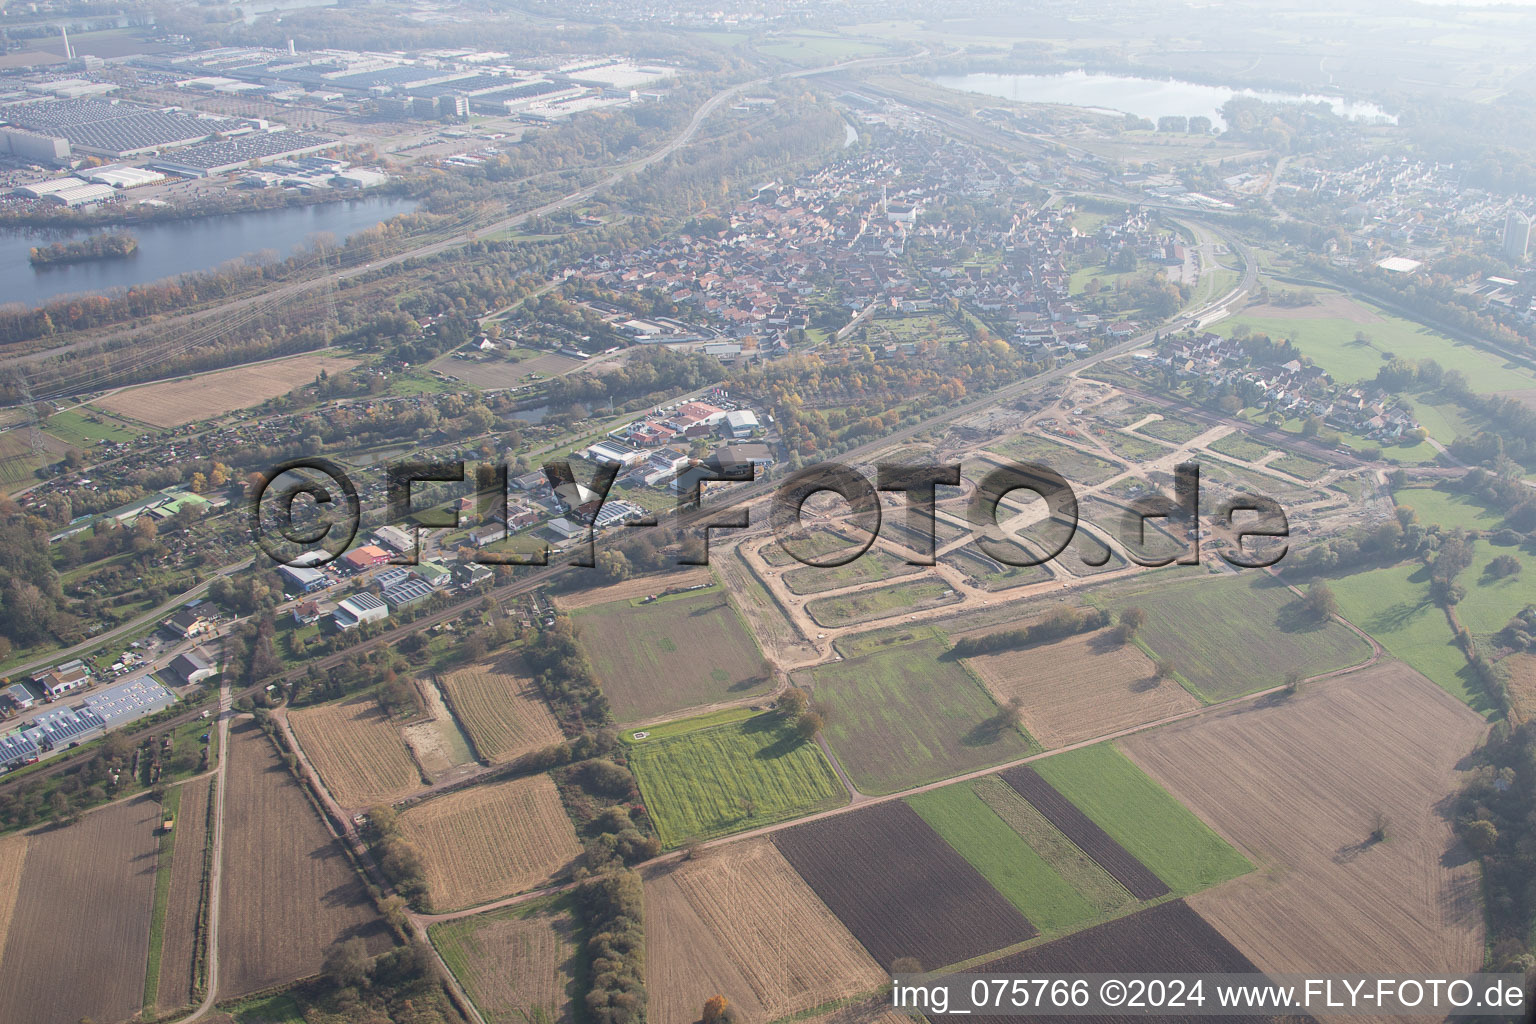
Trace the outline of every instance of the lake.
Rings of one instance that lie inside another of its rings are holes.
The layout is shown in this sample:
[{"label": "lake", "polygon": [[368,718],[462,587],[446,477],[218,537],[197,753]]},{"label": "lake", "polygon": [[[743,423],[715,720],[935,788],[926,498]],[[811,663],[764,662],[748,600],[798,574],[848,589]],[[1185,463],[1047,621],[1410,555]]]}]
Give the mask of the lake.
[{"label": "lake", "polygon": [[[416,199],[379,197],[184,220],[60,231],[47,229],[0,229],[0,303],[21,303],[34,306],[63,295],[107,292],[190,272],[210,269],[235,258],[271,249],[284,258],[316,233],[331,233],[339,240],[417,207]],[[106,231],[127,230],[139,240],[138,252],[131,257],[34,268],[29,261],[30,247]]]},{"label": "lake", "polygon": [[1246,97],[1275,102],[1325,102],[1335,114],[1349,118],[1383,119],[1394,124],[1397,119],[1372,103],[1351,101],[1335,96],[1275,92],[1198,84],[1171,79],[1155,79],[1074,71],[1047,75],[978,73],[959,76],[935,76],[929,80],[944,87],[1024,102],[1071,105],[1113,113],[1128,113],[1155,121],[1164,116],[1207,116],[1218,128],[1226,128],[1219,109],[1233,97]]}]

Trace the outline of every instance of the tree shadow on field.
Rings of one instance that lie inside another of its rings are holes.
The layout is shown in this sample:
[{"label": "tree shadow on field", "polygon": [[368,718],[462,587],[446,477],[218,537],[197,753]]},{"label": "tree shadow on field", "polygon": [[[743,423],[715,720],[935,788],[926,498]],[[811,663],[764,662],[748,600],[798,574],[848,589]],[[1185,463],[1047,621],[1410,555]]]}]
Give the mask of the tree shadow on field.
[{"label": "tree shadow on field", "polygon": [[773,760],[785,757],[807,741],[795,732],[789,732],[772,743],[757,750],[753,757],[760,760]]},{"label": "tree shadow on field", "polygon": [[1366,632],[1374,634],[1379,631],[1394,632],[1404,629],[1420,614],[1432,605],[1430,598],[1426,595],[1417,602],[1401,601],[1373,615],[1364,625]]},{"label": "tree shadow on field", "polygon": [[969,747],[988,746],[1002,739],[1007,732],[1014,731],[1012,725],[1003,713],[999,712],[979,722],[962,736],[961,745]]},{"label": "tree shadow on field", "polygon": [[1131,683],[1129,687],[1130,691],[1137,694],[1146,693],[1157,689],[1166,683],[1177,686],[1170,680],[1161,680],[1154,674],[1150,674]]},{"label": "tree shadow on field", "polygon": [[1095,654],[1107,654],[1121,649],[1129,644],[1129,640],[1118,640],[1115,629],[1105,629],[1090,635],[1087,645],[1090,651]]},{"label": "tree shadow on field", "polygon": [[1323,629],[1331,622],[1331,618],[1319,617],[1308,612],[1302,599],[1298,598],[1281,607],[1275,615],[1274,625],[1279,631],[1289,634],[1317,632]]}]

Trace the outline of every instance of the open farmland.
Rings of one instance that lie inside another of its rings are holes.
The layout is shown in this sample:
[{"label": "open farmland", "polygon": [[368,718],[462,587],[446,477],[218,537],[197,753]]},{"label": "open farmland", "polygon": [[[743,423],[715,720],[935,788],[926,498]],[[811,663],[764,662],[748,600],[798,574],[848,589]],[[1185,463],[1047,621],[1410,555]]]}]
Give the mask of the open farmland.
[{"label": "open farmland", "polygon": [[975,792],[971,784],[963,782],[913,796],[906,800],[949,845],[957,851],[1045,935],[1065,931],[1093,917],[1096,909]]},{"label": "open farmland", "polygon": [[341,373],[356,365],[358,360],[347,357],[306,354],[125,389],[96,400],[95,405],[109,412],[158,427],[173,427],[251,407],[284,394],[301,385],[312,382],[322,369],[330,374]]},{"label": "open farmland", "polygon": [[[364,938],[371,953],[383,952],[392,940],[348,860],[266,738],[253,722],[241,721],[230,730],[226,787],[220,928],[219,995],[229,997],[256,992],[317,973],[327,950],[337,941],[356,936]],[[281,884],[282,899],[273,899],[273,884]]]},{"label": "open farmland", "polygon": [[200,778],[182,785],[171,863],[170,897],[165,916],[157,1003],[161,1009],[168,1010],[189,1005],[192,999],[194,956],[201,907],[208,834],[208,816],[212,778]]},{"label": "open farmland", "polygon": [[998,775],[988,775],[970,782],[973,792],[1051,866],[1067,883],[1087,900],[1098,913],[1107,914],[1135,902],[1136,898]]},{"label": "open farmland", "polygon": [[[1534,564],[1529,555],[1511,546],[1498,546],[1486,540],[1473,541],[1473,562],[1457,579],[1465,588],[1466,594],[1456,607],[1456,613],[1462,625],[1479,637],[1491,636],[1504,628],[1515,615],[1528,605],[1536,604],[1536,571],[1529,571]],[[1514,557],[1522,566],[1521,572],[1498,577],[1491,569],[1491,562],[1503,556]]]},{"label": "open farmland", "polygon": [[4,952],[9,927],[18,898],[29,841],[25,833],[0,837],[0,955]]},{"label": "open farmland", "polygon": [[[981,973],[1022,975],[1104,973],[1177,973],[1181,972],[1254,973],[1257,967],[1183,900],[1173,900],[1085,930],[1050,943],[1020,951],[975,969]],[[1129,1015],[1096,1015],[1073,1018],[1094,1024],[1118,1024],[1147,1018]],[[1223,1014],[1221,1021],[1254,1024],[1271,1018]],[[1039,1020],[1035,1017],[1013,1016],[992,1018],[1009,1021]]]},{"label": "open farmland", "polygon": [[420,773],[397,727],[374,701],[366,697],[292,712],[288,716],[296,738],[338,804],[347,808],[362,808],[398,800],[422,787]]},{"label": "open farmland", "polygon": [[553,899],[431,926],[430,939],[488,1024],[569,1024],[574,1018],[574,994],[581,958],[575,915],[565,899]]},{"label": "open farmland", "polygon": [[1413,509],[1419,522],[1428,525],[1439,525],[1448,529],[1461,529],[1470,531],[1497,530],[1503,521],[1503,515],[1472,496],[1429,487],[1409,487],[1395,490],[1392,496],[1395,503]]},{"label": "open farmland", "polygon": [[813,696],[831,708],[823,733],[857,787],[867,793],[893,792],[1025,756],[1035,749],[1026,735],[1001,719],[1000,710],[974,676],[936,639],[892,647],[866,656],[820,666],[814,670]]},{"label": "open farmland", "polygon": [[882,982],[884,973],[767,839],[730,844],[708,852],[703,858],[652,868],[645,877],[649,1019],[659,1024],[694,1024],[706,999],[717,993],[725,996],[744,1024],[760,1024],[805,1011],[831,1000],[870,991]]},{"label": "open farmland", "polygon": [[[1110,744],[1106,743],[1040,759],[1029,766],[1057,794],[1083,814],[1086,819],[1179,896],[1218,884],[1253,870],[1251,864],[1218,835]],[[1058,827],[1089,854],[1087,827],[1065,824],[1077,818],[1071,810],[1062,810]],[[1043,801],[1053,798],[1039,790],[1038,783],[1026,782],[1025,797],[1044,813]],[[1018,790],[1017,778],[1004,776]],[[1041,792],[1041,802],[1035,802],[1034,792]],[[1084,839],[1075,833],[1083,827]]]},{"label": "open farmland", "polygon": [[1156,585],[1133,584],[1104,597],[1113,610],[1136,605],[1147,613],[1146,623],[1137,636],[1158,656],[1171,660],[1177,673],[1206,701],[1220,701],[1280,685],[1291,669],[1310,676],[1365,662],[1371,655],[1370,645],[1336,621],[1314,622],[1300,612],[1300,599],[1275,578],[1260,572],[1236,573],[1215,577],[1204,574],[1180,578],[1173,569],[1164,569]]},{"label": "open farmland", "polygon": [[1025,729],[1047,748],[1067,745],[1166,718],[1200,706],[1192,695],[1172,681],[1157,681],[1153,664],[1135,644],[1115,644],[1107,630],[1052,643],[970,657],[967,661],[1000,705],[1017,698],[1023,711]]},{"label": "open farmland", "polygon": [[560,742],[562,733],[544,698],[532,682],[531,674],[520,657],[513,652],[493,661],[453,671],[440,679],[453,711],[466,730],[478,756],[492,763],[504,763],[530,751]]},{"label": "open farmland", "polygon": [[905,802],[893,800],[862,810],[802,824],[773,834],[774,844],[818,896],[846,926],[882,967],[888,969],[897,958],[914,957],[925,971],[967,960],[1034,937],[1038,931]]},{"label": "open farmland", "polygon": [[582,850],[553,782],[543,774],[476,786],[429,800],[403,811],[399,816],[400,833],[420,854],[427,886],[435,909],[441,911],[469,906],[536,887],[565,872]]},{"label": "open farmland", "polygon": [[1474,709],[1486,711],[1492,707],[1480,684],[1476,682],[1442,608],[1430,598],[1428,569],[1418,562],[1361,572],[1328,580],[1342,615],[1377,640],[1386,650]]},{"label": "open farmland", "polygon": [[[1131,757],[1224,835],[1249,852],[1261,870],[1238,881],[1192,898],[1190,903],[1261,967],[1277,971],[1320,969],[1345,973],[1470,972],[1483,962],[1483,927],[1478,866],[1456,843],[1440,807],[1461,786],[1456,766],[1484,732],[1483,722],[1416,673],[1390,662],[1308,690],[1287,701],[1226,711],[1130,738],[1124,744]],[[1386,842],[1370,841],[1378,811],[1389,820]]]},{"label": "open farmland", "polygon": [[958,602],[962,597],[942,580],[920,578],[868,589],[816,599],[805,604],[805,611],[819,624],[826,627],[839,627],[858,624],[886,617],[925,610]]},{"label": "open farmland", "polygon": [[1167,885],[1036,773],[1029,765],[1020,765],[1000,773],[1002,778],[1064,835],[1082,850],[1139,900],[1153,899],[1166,894],[1169,890]]},{"label": "open farmland", "polygon": [[817,743],[803,739],[776,714],[767,713],[742,721],[711,725],[681,734],[639,741],[631,750],[630,762],[662,844],[673,847],[691,839],[715,836],[775,822],[842,803],[847,795]]},{"label": "open farmland", "polygon": [[769,683],[760,651],[724,592],[718,589],[637,605],[624,601],[594,606],[574,613],[581,642],[593,664],[618,722],[628,723],[674,713],[688,708],[739,697],[765,689]]},{"label": "open farmland", "polygon": [[158,842],[159,804],[146,796],[86,813],[75,825],[32,832],[26,842],[26,854],[0,964],[7,981],[0,989],[0,1020],[45,1024],[74,1024],[82,1018],[116,1022],[139,1012],[143,997]]},{"label": "open farmland", "polygon": [[1498,664],[1504,673],[1511,704],[1510,718],[1518,724],[1536,718],[1536,654],[1517,652],[1501,660]]}]

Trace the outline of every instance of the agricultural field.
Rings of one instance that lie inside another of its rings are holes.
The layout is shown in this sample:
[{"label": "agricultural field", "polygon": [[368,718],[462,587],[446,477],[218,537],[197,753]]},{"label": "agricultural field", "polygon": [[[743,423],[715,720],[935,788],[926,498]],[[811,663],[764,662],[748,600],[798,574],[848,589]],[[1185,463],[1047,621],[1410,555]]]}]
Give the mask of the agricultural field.
[{"label": "agricultural field", "polygon": [[165,915],[158,988],[158,1007],[165,1011],[192,1004],[195,946],[201,908],[208,835],[208,814],[212,784],[211,778],[200,778],[182,785],[171,861],[170,898]]},{"label": "agricultural field", "polygon": [[1043,934],[1064,932],[1095,916],[1095,907],[1069,884],[1058,871],[976,793],[971,783],[959,783],[906,798],[907,803]]},{"label": "agricultural field", "polygon": [[563,735],[544,698],[532,681],[531,674],[519,655],[510,653],[490,661],[451,672],[440,679],[454,714],[463,725],[479,757],[493,763],[506,763],[525,753],[560,742]]},{"label": "agricultural field", "polygon": [[1327,580],[1343,616],[1372,636],[1390,653],[1468,705],[1483,712],[1492,708],[1487,696],[1475,680],[1443,610],[1430,599],[1427,568],[1417,562],[1367,571]]},{"label": "agricultural field", "polygon": [[642,721],[718,701],[742,697],[769,687],[769,678],[759,648],[722,589],[664,598],[641,606],[624,601],[593,606],[576,612],[574,618],[581,640],[610,701],[615,719],[622,723]]},{"label": "agricultural field", "polygon": [[1299,598],[1273,577],[1255,570],[1213,577],[1198,568],[1199,577],[1170,568],[1159,570],[1157,584],[1135,583],[1100,597],[1113,611],[1134,605],[1146,611],[1148,620],[1137,636],[1156,656],[1171,660],[1175,670],[1196,696],[1207,702],[1220,701],[1280,685],[1288,671],[1295,670],[1307,677],[1364,662],[1371,656],[1369,645],[1346,627],[1334,621],[1314,622],[1301,615]]},{"label": "agricultural field", "polygon": [[[1172,900],[1054,941],[1021,951],[976,968],[977,972],[1030,975],[1040,974],[1209,972],[1220,973],[1255,973],[1259,968],[1183,900]],[[1273,1019],[1225,1015],[1222,1020],[1256,1024]],[[1079,1019],[1102,1021],[1116,1021],[1129,1018],[1099,1017]],[[1011,1017],[998,1019],[1016,1021],[1024,1018]]]},{"label": "agricultural field", "polygon": [[582,590],[569,591],[551,597],[557,610],[568,612],[594,605],[647,597],[671,590],[709,584],[715,580],[710,567],[695,567],[648,574],[617,582],[606,581]]},{"label": "agricultural field", "polygon": [[1062,879],[1088,902],[1096,914],[1108,915],[1137,902],[1133,895],[998,775],[988,775],[970,782],[972,791],[1052,867]]},{"label": "agricultural field", "polygon": [[570,1024],[575,1018],[576,980],[584,969],[575,914],[566,900],[557,898],[433,925],[429,932],[431,941],[488,1024]]},{"label": "agricultural field", "polygon": [[1498,664],[1504,675],[1511,702],[1510,719],[1518,725],[1536,718],[1536,654],[1517,652],[1500,660]]},{"label": "agricultural field", "polygon": [[401,835],[419,852],[433,908],[438,912],[467,907],[543,885],[568,871],[582,849],[553,782],[542,774],[475,786],[425,801],[401,812],[398,819]]},{"label": "agricultural field", "polygon": [[708,724],[696,729],[642,739],[632,746],[629,761],[662,844],[668,846],[769,824],[845,802],[846,792],[816,742],[802,739],[787,722],[772,712],[747,719]]},{"label": "agricultural field", "polygon": [[962,597],[943,580],[919,579],[813,600],[804,605],[806,612],[820,625],[831,628],[858,624],[894,615],[921,611],[958,602]]},{"label": "agricultural field", "polygon": [[0,430],[0,490],[13,491],[38,481],[34,471],[46,461],[50,461],[50,455],[33,453],[28,431],[25,427]]},{"label": "agricultural field", "polygon": [[809,1010],[819,1005],[872,990],[885,978],[882,970],[768,839],[755,839],[710,850],[702,858],[654,867],[645,874],[648,1017],[657,1024],[694,1024],[706,999],[718,993],[725,996],[744,1024],[760,1024]]},{"label": "agricultural field", "polygon": [[[1042,759],[1028,767],[1128,854],[1156,876],[1174,895],[1183,895],[1222,883],[1252,870],[1252,864],[1110,744],[1101,744]],[[1055,821],[1062,831],[1090,855],[1094,854],[1072,830]],[[1043,812],[1047,813],[1031,792],[1023,794]],[[1068,810],[1061,819],[1069,822],[1074,816]]]},{"label": "agricultural field", "polygon": [[[82,1017],[115,1022],[139,1013],[143,998],[158,844],[159,804],[146,796],[87,812],[72,826],[35,831],[26,838],[26,857],[21,869],[0,963],[8,982],[0,988],[0,1020],[45,1024],[76,1024]],[[110,951],[111,955],[89,955],[90,950]]]},{"label": "agricultural field", "polygon": [[88,448],[102,441],[122,442],[131,440],[141,435],[145,431],[122,419],[84,407],[53,414],[44,423],[45,432],[66,444],[80,448]]},{"label": "agricultural field", "polygon": [[1000,773],[1000,777],[1023,799],[1138,900],[1154,899],[1168,893],[1168,887],[1152,872],[1043,779],[1029,765],[1020,765]]},{"label": "agricultural field", "polygon": [[922,571],[922,567],[908,564],[905,559],[879,547],[873,547],[861,556],[841,566],[827,567],[804,565],[784,572],[782,578],[785,585],[792,593],[799,595],[816,594],[858,584],[890,579]]},{"label": "agricultural field", "polygon": [[364,808],[401,799],[422,787],[421,774],[402,738],[399,729],[371,698],[363,697],[347,701],[294,711],[288,715],[295,737],[332,796],[342,808]]},{"label": "agricultural field", "polygon": [[1000,705],[1016,699],[1020,702],[1025,730],[1047,748],[1063,746],[1171,717],[1199,706],[1199,702],[1176,682],[1156,680],[1154,664],[1135,643],[1115,644],[1108,629],[1052,643],[980,655],[965,659]]},{"label": "agricultural field", "polygon": [[1034,937],[1039,931],[911,808],[902,801],[887,801],[866,809],[794,826],[773,834],[772,841],[796,871],[885,970],[898,958],[913,957],[924,971],[954,964]]},{"label": "agricultural field", "polygon": [[1374,376],[1391,355],[1413,362],[1433,359],[1464,374],[1474,392],[1484,393],[1536,387],[1536,378],[1527,370],[1479,348],[1447,338],[1429,328],[1334,293],[1325,293],[1324,303],[1282,311],[1271,308],[1250,309],[1222,321],[1211,329],[1228,337],[1238,326],[1246,326],[1255,334],[1266,334],[1275,339],[1288,339],[1343,386]]},{"label": "agricultural field", "polygon": [[[1485,723],[1422,677],[1398,664],[1387,663],[1329,682],[1282,702],[1225,711],[1129,738],[1123,745],[1132,759],[1254,859],[1260,871],[1191,899],[1190,904],[1266,971],[1324,969],[1343,973],[1462,972],[1477,970],[1483,958],[1483,925],[1478,864],[1457,845],[1443,812],[1444,801],[1462,785],[1456,765],[1484,734]],[[1372,839],[1377,824],[1384,825],[1384,840]]]},{"label": "agricultural field", "polygon": [[1420,523],[1470,531],[1496,530],[1502,525],[1503,515],[1472,496],[1429,487],[1408,487],[1393,491],[1393,499],[1396,504],[1413,508]]},{"label": "agricultural field", "polygon": [[[26,833],[14,833],[0,838],[0,956],[4,951],[9,927],[17,902],[29,841]],[[0,959],[1,967],[4,959]]]},{"label": "agricultural field", "polygon": [[119,390],[95,401],[94,405],[108,412],[155,427],[166,428],[215,417],[255,406],[313,381],[322,370],[332,375],[342,373],[358,364],[359,360],[349,357],[314,354],[305,354]]},{"label": "agricultural field", "polygon": [[[989,450],[1016,462],[1030,462],[1042,464],[1054,470],[1076,487],[1091,486],[1111,478],[1120,468],[1101,458],[1038,435],[1016,435],[1008,439],[991,445]],[[982,474],[993,468],[991,463],[974,468],[967,467],[967,472]]]},{"label": "agricultural field", "polygon": [[1036,749],[1027,736],[1001,719],[999,709],[976,678],[936,639],[892,647],[866,656],[816,667],[812,697],[830,706],[824,735],[856,786],[864,793],[889,793],[1023,757]]},{"label": "agricultural field", "polygon": [[[581,361],[552,352],[542,352],[534,357],[514,362],[498,359],[475,360],[455,360],[446,355],[429,365],[429,369],[436,369],[481,390],[508,388],[514,388],[528,383],[527,376],[532,372],[547,377],[559,375],[581,365]],[[510,417],[517,418],[517,413],[513,412]]]},{"label": "agricultural field", "polygon": [[[239,721],[230,730],[225,802],[223,870],[219,943],[220,953],[219,993],[224,997],[250,994],[317,973],[328,948],[341,938],[362,937],[373,955],[388,949],[393,941],[351,864],[255,722]],[[283,899],[273,899],[274,880],[281,880]]]}]

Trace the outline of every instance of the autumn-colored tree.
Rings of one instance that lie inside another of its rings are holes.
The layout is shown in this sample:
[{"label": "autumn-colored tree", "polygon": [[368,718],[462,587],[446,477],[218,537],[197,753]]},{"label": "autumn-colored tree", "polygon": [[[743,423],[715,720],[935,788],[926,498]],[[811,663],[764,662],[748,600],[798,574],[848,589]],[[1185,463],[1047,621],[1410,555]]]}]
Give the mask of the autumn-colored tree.
[{"label": "autumn-colored tree", "polygon": [[702,1024],[719,1024],[724,1018],[727,1005],[727,1001],[723,995],[716,994],[705,1001],[701,1017]]}]

